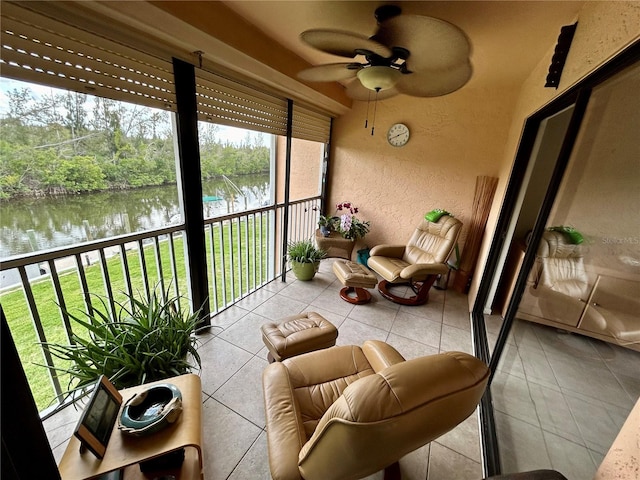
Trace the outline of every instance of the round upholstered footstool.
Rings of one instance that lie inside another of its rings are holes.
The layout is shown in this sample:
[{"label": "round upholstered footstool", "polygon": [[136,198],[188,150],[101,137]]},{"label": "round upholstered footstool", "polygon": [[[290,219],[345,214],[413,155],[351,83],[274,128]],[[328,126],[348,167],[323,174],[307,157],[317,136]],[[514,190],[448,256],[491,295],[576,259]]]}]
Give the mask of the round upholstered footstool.
[{"label": "round upholstered footstool", "polygon": [[308,312],[284,318],[279,324],[273,323],[264,324],[261,328],[263,342],[269,351],[268,358],[270,362],[283,360],[290,357],[312,351],[330,347],[335,345],[338,332],[333,324],[317,313],[313,312]]},{"label": "round upholstered footstool", "polygon": [[333,264],[333,271],[344,286],[340,292],[341,299],[353,304],[361,304],[368,303],[371,299],[371,295],[366,289],[375,287],[377,283],[377,277],[366,266],[351,261],[341,260],[336,260]]}]

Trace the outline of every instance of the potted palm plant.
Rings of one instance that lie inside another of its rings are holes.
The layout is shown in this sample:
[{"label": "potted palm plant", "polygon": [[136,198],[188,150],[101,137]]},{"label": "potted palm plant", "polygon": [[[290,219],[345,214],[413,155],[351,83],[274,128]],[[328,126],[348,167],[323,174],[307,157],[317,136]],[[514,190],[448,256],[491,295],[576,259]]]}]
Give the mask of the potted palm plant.
[{"label": "potted palm plant", "polygon": [[302,240],[289,243],[287,250],[287,254],[293,271],[297,279],[304,281],[309,281],[314,277],[319,268],[320,260],[326,257],[326,253],[324,250],[317,248],[311,240]]},{"label": "potted palm plant", "polygon": [[56,367],[50,367],[69,378],[66,396],[81,395],[93,386],[101,375],[105,375],[116,388],[121,389],[168,378],[190,372],[196,366],[201,368],[201,361],[196,348],[197,339],[194,335],[200,320],[200,311],[190,313],[182,309],[177,297],[171,296],[169,290],[160,293],[156,287],[148,298],[129,296],[122,302],[114,301],[118,318],[113,319],[109,316],[108,299],[98,297],[102,305],[95,304],[90,313],[84,313],[80,316],[67,312],[71,320],[79,327],[71,335],[69,344],[44,343],[52,355],[63,361]]},{"label": "potted palm plant", "polygon": [[[84,313],[82,317],[65,312],[79,327],[71,335],[69,344],[44,343],[52,355],[62,360],[62,367],[49,367],[70,378],[65,396],[76,399],[89,392],[103,374],[119,390],[125,388],[156,381],[188,373],[196,366],[201,368],[201,360],[196,348],[197,339],[194,335],[200,320],[200,311],[190,313],[181,309],[179,298],[170,296],[169,289],[158,292],[157,285],[148,297],[140,295],[140,299],[128,294],[125,302],[114,301],[116,318],[111,318],[108,314],[109,299],[98,297],[102,305],[94,305],[90,313]],[[178,468],[184,460],[184,448],[139,464],[141,471],[146,472],[164,468]]]}]

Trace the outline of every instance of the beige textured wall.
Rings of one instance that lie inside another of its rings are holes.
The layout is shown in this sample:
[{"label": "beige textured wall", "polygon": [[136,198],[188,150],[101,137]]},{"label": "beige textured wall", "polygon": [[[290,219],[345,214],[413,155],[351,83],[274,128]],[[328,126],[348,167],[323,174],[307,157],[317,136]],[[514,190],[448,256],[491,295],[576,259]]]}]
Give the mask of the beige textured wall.
[{"label": "beige textured wall", "polygon": [[[291,148],[290,201],[316,196],[320,194],[320,179],[324,148],[324,144],[293,138]],[[284,201],[284,191],[286,144],[286,137],[279,136],[276,140],[276,180],[277,184],[276,197],[278,203]]]},{"label": "beige textured wall", "polygon": [[[382,243],[405,243],[424,214],[434,208],[444,208],[466,223],[470,220],[476,179],[480,175],[497,176],[516,100],[516,92],[499,89],[478,91],[468,86],[450,95],[434,98],[414,98],[401,95],[378,103],[375,124],[375,136],[370,135],[373,105],[369,108],[369,129],[364,128],[367,109],[367,102],[355,102],[352,111],[336,120],[332,148],[330,205],[351,200],[360,210],[359,218],[371,221],[371,231],[363,243],[370,247]],[[393,123],[406,123],[411,131],[410,141],[403,147],[392,147],[387,143],[386,132]],[[466,226],[462,234],[462,242],[467,234]]]},{"label": "beige textured wall", "polygon": [[[524,84],[520,92],[518,102],[513,114],[502,161],[498,169],[499,182],[484,238],[476,271],[483,271],[491,239],[495,230],[495,226],[522,130],[526,118],[612,57],[626,46],[640,37],[640,1],[604,1],[602,2],[586,2],[577,17],[578,25],[562,75],[558,90],[544,87],[549,64],[555,45],[550,45],[548,56],[543,58]],[[480,275],[475,275],[469,292],[469,304],[472,305],[478,290]]]},{"label": "beige textured wall", "polygon": [[324,144],[307,140],[293,139],[292,143],[291,182],[291,200],[301,199],[316,196],[320,194],[320,188],[321,172],[324,149]]}]

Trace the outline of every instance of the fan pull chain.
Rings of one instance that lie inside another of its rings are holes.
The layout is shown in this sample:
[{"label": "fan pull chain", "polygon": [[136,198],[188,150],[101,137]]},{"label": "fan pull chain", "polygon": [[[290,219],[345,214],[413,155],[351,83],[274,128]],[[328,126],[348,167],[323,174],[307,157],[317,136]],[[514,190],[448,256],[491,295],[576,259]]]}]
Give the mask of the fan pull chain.
[{"label": "fan pull chain", "polygon": [[372,123],[371,136],[375,135],[374,134],[375,126],[375,122],[377,109],[378,93],[380,89],[376,89],[376,94],[374,102],[373,122]]},{"label": "fan pull chain", "polygon": [[365,129],[368,128],[368,121],[369,113],[370,101],[371,93],[369,90],[368,94],[367,107],[367,111],[365,121]]}]

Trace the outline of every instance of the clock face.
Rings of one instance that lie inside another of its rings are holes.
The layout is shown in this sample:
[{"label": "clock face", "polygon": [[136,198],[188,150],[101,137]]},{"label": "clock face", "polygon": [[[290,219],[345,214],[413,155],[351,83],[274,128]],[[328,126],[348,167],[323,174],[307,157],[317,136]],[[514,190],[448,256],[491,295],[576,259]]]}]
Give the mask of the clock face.
[{"label": "clock face", "polygon": [[387,139],[390,145],[397,147],[403,146],[408,142],[410,134],[407,126],[403,124],[399,123],[391,126],[387,134]]}]

